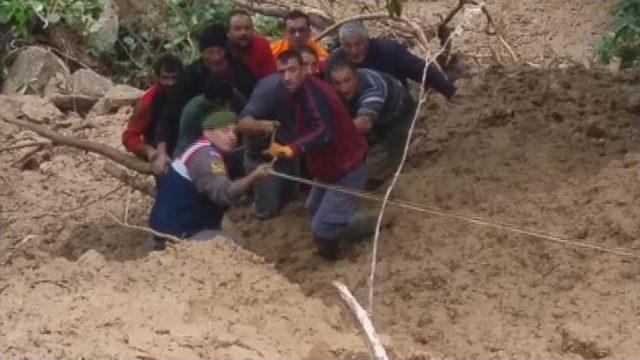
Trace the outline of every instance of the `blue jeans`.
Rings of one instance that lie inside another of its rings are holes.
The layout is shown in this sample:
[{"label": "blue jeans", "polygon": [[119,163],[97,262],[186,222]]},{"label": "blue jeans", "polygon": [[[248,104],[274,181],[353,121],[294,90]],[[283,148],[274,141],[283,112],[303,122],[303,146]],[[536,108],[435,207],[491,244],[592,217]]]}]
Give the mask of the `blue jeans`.
[{"label": "blue jeans", "polygon": [[[334,190],[328,190],[314,186],[311,190],[307,201],[306,206],[310,216],[312,232],[314,236],[330,240],[334,239],[338,231],[347,224],[357,208],[357,197],[341,192]],[[363,160],[353,169],[339,180],[332,184],[353,190],[363,190],[366,182],[366,167]]]},{"label": "blue jeans", "polygon": [[[270,175],[255,182],[252,187],[254,195],[253,215],[260,219],[268,219],[277,216],[281,208],[297,196],[298,190],[298,183]],[[299,177],[300,169],[298,158],[292,160],[279,160],[275,162],[273,167],[275,171]],[[252,172],[258,166],[264,162],[245,155],[244,163],[247,174]]]}]

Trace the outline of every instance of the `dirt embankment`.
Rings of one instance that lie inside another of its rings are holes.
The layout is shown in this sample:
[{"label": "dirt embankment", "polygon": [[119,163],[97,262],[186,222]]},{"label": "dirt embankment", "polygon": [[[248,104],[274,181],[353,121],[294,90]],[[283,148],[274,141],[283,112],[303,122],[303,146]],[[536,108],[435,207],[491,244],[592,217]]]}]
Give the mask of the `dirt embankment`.
[{"label": "dirt embankment", "polygon": [[[401,177],[394,197],[501,222],[568,236],[575,240],[608,248],[623,247],[638,253],[636,180],[638,160],[638,75],[633,72],[615,75],[576,68],[547,70],[524,69],[490,70],[462,85],[457,99],[451,104],[435,98],[428,105],[418,131],[420,139],[408,169]],[[405,357],[430,351],[457,358],[549,358],[558,359],[589,358],[632,359],[638,356],[638,259],[575,248],[532,237],[404,210],[391,209],[392,226],[382,233],[375,302],[375,318],[380,330],[392,337],[392,347]],[[277,264],[277,268],[311,296],[320,297],[330,304],[336,301],[328,282],[336,277],[349,285],[360,299],[365,299],[371,247],[368,241],[347,248],[346,258],[332,267],[314,257],[300,205],[293,205],[285,217],[266,223],[252,223],[244,228],[244,235],[253,239],[253,250]]]},{"label": "dirt embankment", "polygon": [[[101,157],[71,149],[46,146],[31,157],[33,146],[2,151],[2,247],[4,254],[2,296],[2,358],[67,358],[74,357],[162,359],[167,358],[361,358],[366,350],[347,313],[336,308],[340,301],[329,282],[336,279],[345,282],[360,300],[365,299],[371,247],[369,240],[346,247],[344,258],[333,265],[321,260],[314,253],[301,201],[287,207],[280,218],[262,223],[249,218],[246,206],[233,210],[230,226],[248,239],[254,255],[224,243],[192,244],[176,250],[149,254],[148,235],[116,225],[107,215],[108,211],[135,224],[145,224],[151,200],[103,174]],[[542,69],[491,69],[460,83],[458,97],[450,103],[431,97],[419,123],[409,165],[401,177],[394,197],[506,223],[569,236],[574,240],[607,248],[620,247],[638,252],[637,199],[639,80],[638,70],[617,74],[579,68]],[[424,359],[428,353],[456,359],[635,359],[640,358],[638,260],[569,246],[441,217],[389,209],[390,226],[382,232],[375,296],[374,321],[391,353],[401,358]],[[507,39],[526,60],[535,62],[537,32],[555,34],[551,44],[585,44],[581,28],[598,29],[605,23],[595,12],[608,6],[599,2],[497,2],[490,7],[508,19]],[[44,103],[33,100],[30,116],[59,131],[116,145],[127,117],[127,108],[114,115],[81,119],[77,117],[47,118]],[[3,124],[1,137],[6,147],[41,139],[28,132]],[[491,51],[471,41],[460,44],[485,55]],[[16,115],[2,102],[3,116]],[[569,51],[572,46],[558,45],[555,52]]]}]

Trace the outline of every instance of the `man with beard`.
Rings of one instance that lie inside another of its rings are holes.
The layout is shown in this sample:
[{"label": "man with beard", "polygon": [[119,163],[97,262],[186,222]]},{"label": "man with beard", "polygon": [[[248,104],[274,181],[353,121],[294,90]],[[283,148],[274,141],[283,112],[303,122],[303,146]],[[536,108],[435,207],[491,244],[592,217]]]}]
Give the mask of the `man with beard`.
[{"label": "man with beard", "polygon": [[270,48],[268,40],[263,36],[256,33],[251,17],[248,12],[241,10],[233,10],[229,16],[227,25],[229,29],[227,33],[229,50],[246,64],[260,80],[276,71],[276,64]]},{"label": "man with beard", "polygon": [[122,142],[125,148],[139,157],[148,161],[153,161],[157,155],[155,136],[156,128],[159,116],[167,102],[170,92],[175,85],[176,79],[183,66],[182,62],[176,57],[169,54],[165,54],[159,58],[154,67],[155,73],[155,77],[153,85],[145,91],[135,106],[127,126],[122,135]]}]

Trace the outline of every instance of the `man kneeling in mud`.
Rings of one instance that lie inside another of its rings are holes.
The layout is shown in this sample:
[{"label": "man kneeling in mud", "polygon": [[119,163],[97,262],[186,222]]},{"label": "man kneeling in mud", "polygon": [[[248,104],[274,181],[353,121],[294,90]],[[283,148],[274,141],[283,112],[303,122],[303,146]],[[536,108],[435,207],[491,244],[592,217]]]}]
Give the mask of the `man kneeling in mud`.
[{"label": "man kneeling in mud", "polygon": [[[211,113],[202,123],[203,135],[179,154],[171,164],[170,169],[160,182],[155,202],[150,215],[149,224],[154,230],[190,240],[206,240],[220,234],[222,218],[226,210],[238,196],[248,190],[253,182],[268,175],[270,165],[261,165],[248,175],[236,181],[230,181],[223,156],[235,147],[237,140],[235,121],[237,116],[228,110]],[[161,251],[165,246],[164,241],[156,238],[154,248]]]}]

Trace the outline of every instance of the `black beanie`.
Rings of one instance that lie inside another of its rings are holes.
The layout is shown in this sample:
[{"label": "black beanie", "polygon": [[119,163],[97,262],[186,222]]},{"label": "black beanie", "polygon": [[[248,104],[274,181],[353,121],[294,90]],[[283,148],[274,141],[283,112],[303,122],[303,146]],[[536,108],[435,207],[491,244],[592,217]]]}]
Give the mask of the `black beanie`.
[{"label": "black beanie", "polygon": [[216,24],[212,24],[204,28],[199,37],[199,42],[200,52],[210,47],[221,47],[226,49],[227,45],[227,31],[225,27],[221,25]]}]

